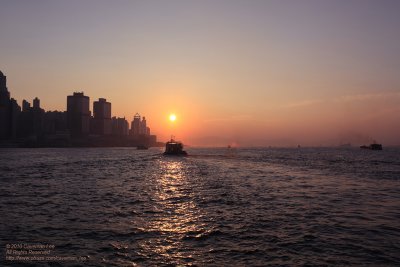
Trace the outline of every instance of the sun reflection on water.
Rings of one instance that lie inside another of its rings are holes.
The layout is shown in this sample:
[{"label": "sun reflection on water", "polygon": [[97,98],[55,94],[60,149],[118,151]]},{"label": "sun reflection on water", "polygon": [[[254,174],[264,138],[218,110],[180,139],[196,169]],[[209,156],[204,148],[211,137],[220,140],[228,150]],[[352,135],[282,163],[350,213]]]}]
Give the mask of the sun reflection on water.
[{"label": "sun reflection on water", "polygon": [[194,189],[190,181],[187,163],[184,159],[177,159],[162,159],[158,162],[159,166],[159,172],[154,179],[154,189],[152,198],[155,200],[156,210],[158,210],[150,220],[146,222],[146,231],[153,233],[155,236],[146,240],[140,245],[145,255],[153,255],[152,258],[158,262],[169,264],[187,264],[193,261],[195,257],[194,253],[187,241],[187,236],[197,235],[205,231],[206,227],[200,220],[202,216],[201,212],[194,201]]}]

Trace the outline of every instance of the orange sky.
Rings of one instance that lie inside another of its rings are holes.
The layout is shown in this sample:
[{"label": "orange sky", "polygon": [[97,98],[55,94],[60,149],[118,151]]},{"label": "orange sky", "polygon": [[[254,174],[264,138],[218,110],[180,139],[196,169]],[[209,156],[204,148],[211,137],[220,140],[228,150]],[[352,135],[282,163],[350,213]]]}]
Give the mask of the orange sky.
[{"label": "orange sky", "polygon": [[[274,1],[217,1],[116,1],[72,1],[58,2],[44,0],[21,4],[14,1],[6,1],[0,11],[0,35],[2,39],[0,46],[0,70],[7,75],[10,94],[21,103],[22,99],[31,100],[37,96],[46,110],[66,110],[66,96],[76,91],[84,91],[92,101],[102,96],[112,103],[113,116],[125,116],[130,123],[136,111],[146,117],[153,133],[163,142],[172,134],[187,144],[213,146],[237,143],[243,146],[259,146],[336,145],[343,143],[363,144],[376,140],[386,145],[400,145],[400,64],[399,4],[393,2],[361,4],[357,1],[341,2],[312,1],[305,3]],[[172,126],[168,119],[169,113],[176,113],[177,120]]]}]

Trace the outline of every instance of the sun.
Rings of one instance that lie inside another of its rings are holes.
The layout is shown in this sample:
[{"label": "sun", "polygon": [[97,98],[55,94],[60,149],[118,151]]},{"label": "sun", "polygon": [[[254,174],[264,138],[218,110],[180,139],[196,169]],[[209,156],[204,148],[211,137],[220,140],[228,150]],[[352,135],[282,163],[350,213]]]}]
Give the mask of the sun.
[{"label": "sun", "polygon": [[176,115],[174,114],[170,114],[169,119],[172,123],[173,122],[176,120]]}]

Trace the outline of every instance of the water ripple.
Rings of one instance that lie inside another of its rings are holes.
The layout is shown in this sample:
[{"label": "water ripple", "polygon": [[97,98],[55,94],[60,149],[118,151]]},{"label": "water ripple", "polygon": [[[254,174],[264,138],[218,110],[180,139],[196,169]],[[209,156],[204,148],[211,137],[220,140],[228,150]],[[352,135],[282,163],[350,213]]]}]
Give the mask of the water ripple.
[{"label": "water ripple", "polygon": [[[73,253],[89,258],[85,266],[400,266],[400,235],[400,149],[387,149],[379,152],[354,149],[237,149],[231,152],[224,149],[188,149],[191,156],[184,158],[162,157],[159,149],[144,151],[126,148],[95,148],[87,149],[0,149],[0,211],[2,215],[0,223],[1,246],[10,243],[50,243],[56,245],[55,254],[67,256]],[[80,262],[57,262],[53,266],[74,266]],[[10,264],[2,259],[0,265]]]}]

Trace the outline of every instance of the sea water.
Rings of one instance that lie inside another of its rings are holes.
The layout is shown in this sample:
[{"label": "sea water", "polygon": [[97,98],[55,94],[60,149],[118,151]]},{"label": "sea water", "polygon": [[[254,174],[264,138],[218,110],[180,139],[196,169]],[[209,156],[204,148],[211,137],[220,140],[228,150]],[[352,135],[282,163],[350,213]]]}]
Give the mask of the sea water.
[{"label": "sea water", "polygon": [[[162,157],[162,149],[137,150],[133,148],[65,148],[61,149],[0,149],[0,231],[1,265],[15,266],[29,264],[35,266],[278,266],[400,266],[400,148],[386,148],[382,151],[361,150],[356,148],[230,148],[188,149],[189,157]],[[29,246],[36,246],[32,253],[43,253],[34,258],[6,258],[26,251],[30,257]]]}]

